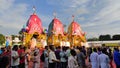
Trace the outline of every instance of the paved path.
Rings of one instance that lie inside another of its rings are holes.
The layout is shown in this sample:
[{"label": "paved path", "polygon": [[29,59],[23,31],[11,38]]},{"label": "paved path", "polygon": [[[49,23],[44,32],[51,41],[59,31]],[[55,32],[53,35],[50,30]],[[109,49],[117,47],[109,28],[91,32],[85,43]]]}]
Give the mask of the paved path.
[{"label": "paved path", "polygon": [[[42,62],[40,62],[40,68],[43,68],[44,63]],[[112,65],[113,63],[113,68],[116,68],[116,66],[113,60]],[[30,68],[34,67],[32,66],[33,64],[31,61],[29,67]],[[89,65],[90,64],[86,59],[86,64]],[[87,67],[90,68],[92,67]]]}]

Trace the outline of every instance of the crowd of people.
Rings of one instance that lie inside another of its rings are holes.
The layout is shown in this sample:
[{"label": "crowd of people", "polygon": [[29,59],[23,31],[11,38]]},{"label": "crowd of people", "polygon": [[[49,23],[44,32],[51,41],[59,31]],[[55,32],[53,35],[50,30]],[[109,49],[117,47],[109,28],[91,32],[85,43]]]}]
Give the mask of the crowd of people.
[{"label": "crowd of people", "polygon": [[45,46],[45,48],[40,48],[36,47],[33,49],[30,48],[30,46],[24,47],[26,46],[20,45],[14,45],[13,47],[7,46],[9,47],[2,47],[0,50],[0,68],[114,68],[113,64],[113,60],[115,62],[116,66],[116,68],[120,68],[120,52],[118,47],[113,48],[107,47],[91,47],[87,48],[84,46],[68,47],[63,46],[63,47],[58,46],[56,47],[53,45]]}]

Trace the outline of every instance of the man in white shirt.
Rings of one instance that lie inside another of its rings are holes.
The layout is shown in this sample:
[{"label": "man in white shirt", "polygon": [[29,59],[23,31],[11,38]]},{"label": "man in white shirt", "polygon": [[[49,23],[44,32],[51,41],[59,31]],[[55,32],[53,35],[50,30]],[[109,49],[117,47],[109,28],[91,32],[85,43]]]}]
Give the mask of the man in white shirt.
[{"label": "man in white shirt", "polygon": [[11,53],[11,64],[12,68],[18,68],[18,67],[20,60],[17,50],[18,50],[18,46],[16,45],[14,45]]},{"label": "man in white shirt", "polygon": [[75,57],[76,57],[76,53],[75,50],[71,49],[73,50],[70,51],[71,55],[72,56],[68,57],[68,68],[79,68],[78,63]]},{"label": "man in white shirt", "polygon": [[49,59],[49,68],[55,68],[55,63],[60,61],[58,60],[57,60],[54,52],[54,48],[53,45],[49,45],[50,50],[49,53],[48,57]]},{"label": "man in white shirt", "polygon": [[106,55],[106,48],[104,48],[103,47],[102,52],[98,57],[99,65],[101,68],[110,68],[109,65],[110,60],[109,59],[108,55]]},{"label": "man in white shirt", "polygon": [[92,50],[95,52],[91,53],[90,57],[91,65],[92,63],[92,68],[99,68],[98,60],[98,56],[97,49],[95,48]]},{"label": "man in white shirt", "polygon": [[62,50],[59,55],[60,55],[60,59],[61,63],[60,68],[67,68],[67,63],[68,57],[66,53],[66,48],[64,47],[62,47]]}]

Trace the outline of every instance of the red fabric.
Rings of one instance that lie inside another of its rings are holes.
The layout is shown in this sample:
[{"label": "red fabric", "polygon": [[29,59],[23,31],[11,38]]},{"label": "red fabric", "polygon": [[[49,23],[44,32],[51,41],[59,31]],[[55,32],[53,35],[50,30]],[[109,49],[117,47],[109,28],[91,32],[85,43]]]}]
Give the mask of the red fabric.
[{"label": "red fabric", "polygon": [[9,52],[3,52],[2,56],[8,56]]},{"label": "red fabric", "polygon": [[56,35],[61,34],[62,36],[64,32],[64,28],[63,25],[60,20],[59,20],[55,18],[54,19],[53,26],[53,30],[55,34]]},{"label": "red fabric", "polygon": [[12,65],[11,64],[11,51],[7,52],[5,52],[0,56],[2,57],[7,56],[9,59],[9,65],[8,66]]},{"label": "red fabric", "polygon": [[[18,51],[19,57],[23,52],[24,54],[24,49],[19,49]],[[23,57],[20,59],[20,63],[24,63],[25,61],[25,57]]]},{"label": "red fabric", "polygon": [[83,36],[84,34],[82,31],[82,30],[80,26],[77,22],[72,22],[72,35],[76,35]]},{"label": "red fabric", "polygon": [[32,15],[31,15],[28,21],[28,25],[27,23],[28,28],[29,29],[27,29],[29,34],[34,34],[32,33],[37,32],[41,34],[43,32],[42,23],[39,17],[35,14],[34,14]]}]

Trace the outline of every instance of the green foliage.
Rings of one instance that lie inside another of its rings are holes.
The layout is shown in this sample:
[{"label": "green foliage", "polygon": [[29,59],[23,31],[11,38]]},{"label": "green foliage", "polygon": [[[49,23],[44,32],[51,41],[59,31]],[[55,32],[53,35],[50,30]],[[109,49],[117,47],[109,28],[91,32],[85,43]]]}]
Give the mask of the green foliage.
[{"label": "green foliage", "polygon": [[106,41],[111,40],[111,36],[109,34],[107,35],[100,35],[99,37],[99,41]]},{"label": "green foliage", "polygon": [[105,46],[116,47],[114,46],[119,46],[119,44],[117,43],[106,43]]},{"label": "green foliage", "polygon": [[16,37],[18,36],[16,35],[10,35],[12,36],[12,40]]},{"label": "green foliage", "polygon": [[1,46],[4,42],[5,44],[5,36],[2,34],[0,34],[0,44]]},{"label": "green foliage", "polygon": [[22,34],[22,30],[20,30],[19,32],[20,36]]},{"label": "green foliage", "polygon": [[120,35],[113,35],[112,38],[114,40],[120,40]]},{"label": "green foliage", "polygon": [[87,39],[87,41],[98,41],[100,39],[96,38],[91,38]]}]

